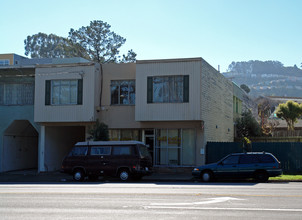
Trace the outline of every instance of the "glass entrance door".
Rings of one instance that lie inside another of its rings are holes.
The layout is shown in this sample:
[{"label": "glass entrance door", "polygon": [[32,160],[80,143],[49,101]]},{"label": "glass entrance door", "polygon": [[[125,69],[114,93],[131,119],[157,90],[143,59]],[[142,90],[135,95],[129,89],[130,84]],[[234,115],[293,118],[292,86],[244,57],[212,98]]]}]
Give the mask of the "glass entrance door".
[{"label": "glass entrance door", "polygon": [[154,138],[155,140],[154,134],[154,130],[152,129],[148,130],[145,130],[145,143],[148,148],[149,151],[152,157],[153,165],[154,163]]}]

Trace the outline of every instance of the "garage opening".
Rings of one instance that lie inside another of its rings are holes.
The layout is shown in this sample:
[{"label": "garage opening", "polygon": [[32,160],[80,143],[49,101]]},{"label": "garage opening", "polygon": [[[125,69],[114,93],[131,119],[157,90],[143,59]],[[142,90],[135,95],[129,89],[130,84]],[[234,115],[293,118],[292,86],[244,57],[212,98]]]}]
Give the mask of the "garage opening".
[{"label": "garage opening", "polygon": [[39,135],[37,131],[28,120],[14,120],[11,124],[4,132],[3,143],[3,171],[10,171],[28,169],[37,169],[38,163],[38,135]]}]

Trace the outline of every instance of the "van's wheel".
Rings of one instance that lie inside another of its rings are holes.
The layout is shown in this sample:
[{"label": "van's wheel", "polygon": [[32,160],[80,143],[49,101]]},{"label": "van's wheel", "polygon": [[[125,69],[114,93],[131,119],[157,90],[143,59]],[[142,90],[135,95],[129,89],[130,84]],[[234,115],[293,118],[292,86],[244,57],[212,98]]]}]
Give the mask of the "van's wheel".
[{"label": "van's wheel", "polygon": [[85,177],[84,172],[82,169],[76,169],[73,173],[73,179],[76,181],[83,181]]},{"label": "van's wheel", "polygon": [[122,181],[128,181],[130,178],[130,172],[128,170],[124,169],[120,171],[118,177],[119,175],[119,179]]},{"label": "van's wheel", "polygon": [[204,182],[209,182],[213,180],[213,174],[209,171],[204,171],[201,175],[201,180]]},{"label": "van's wheel", "polygon": [[266,171],[260,170],[261,171],[256,171],[254,175],[254,179],[259,182],[267,182],[269,178],[268,173]]}]

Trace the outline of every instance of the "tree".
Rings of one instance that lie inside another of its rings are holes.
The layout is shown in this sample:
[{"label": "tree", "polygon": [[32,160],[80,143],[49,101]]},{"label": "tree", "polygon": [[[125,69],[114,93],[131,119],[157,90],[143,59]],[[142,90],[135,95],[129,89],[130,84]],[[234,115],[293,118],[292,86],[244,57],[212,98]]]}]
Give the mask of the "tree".
[{"label": "tree", "polygon": [[24,40],[25,48],[25,55],[29,55],[33,58],[63,58],[66,56],[64,50],[63,45],[68,45],[68,40],[62,37],[52,34],[48,35],[43,33],[39,33],[31,36],[28,36],[26,40]]},{"label": "tree", "polygon": [[241,138],[248,137],[252,137],[261,136],[261,130],[260,126],[256,120],[253,116],[251,111],[250,110],[246,110],[248,111],[243,112],[241,116],[241,117],[236,120],[236,129],[237,137]]},{"label": "tree", "polygon": [[277,108],[276,114],[278,118],[282,118],[281,119],[286,121],[287,125],[289,131],[294,131],[294,125],[301,116],[302,114],[302,104],[299,104],[293,101],[290,100],[285,103],[281,103]]},{"label": "tree", "polygon": [[127,55],[119,56],[121,46],[126,42],[126,39],[115,33],[110,30],[111,26],[105,22],[98,20],[94,21],[91,21],[89,26],[79,28],[78,30],[70,29],[69,36],[66,38],[57,36],[53,34],[48,35],[43,33],[39,33],[28,37],[24,42],[25,46],[25,55],[29,55],[33,58],[54,58],[77,57],[82,57],[99,63],[118,62],[134,62],[137,54],[132,50],[128,51]]},{"label": "tree", "polygon": [[98,119],[97,119],[95,124],[92,129],[90,129],[89,133],[91,136],[90,138],[94,140],[95,141],[108,141],[109,139],[109,133],[108,126],[104,123],[100,123]]},{"label": "tree", "polygon": [[250,89],[246,84],[242,84],[241,86],[240,84],[240,88],[244,90],[247,94],[250,92]]}]

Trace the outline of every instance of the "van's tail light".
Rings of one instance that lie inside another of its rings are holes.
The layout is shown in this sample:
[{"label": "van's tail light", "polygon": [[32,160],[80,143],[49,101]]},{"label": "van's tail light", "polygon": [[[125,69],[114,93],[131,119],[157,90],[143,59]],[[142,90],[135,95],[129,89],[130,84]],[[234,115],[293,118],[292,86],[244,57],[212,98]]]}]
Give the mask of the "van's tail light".
[{"label": "van's tail light", "polygon": [[133,169],[140,170],[140,165],[135,165],[137,166],[133,166]]}]

